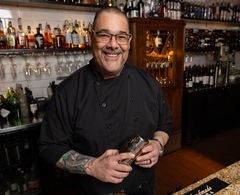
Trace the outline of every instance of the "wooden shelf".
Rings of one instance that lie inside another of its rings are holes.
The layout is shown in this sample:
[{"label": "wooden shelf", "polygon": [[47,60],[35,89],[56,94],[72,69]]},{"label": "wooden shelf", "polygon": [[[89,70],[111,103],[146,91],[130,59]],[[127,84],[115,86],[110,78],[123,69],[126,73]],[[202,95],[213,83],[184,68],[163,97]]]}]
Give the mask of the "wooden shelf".
[{"label": "wooden shelf", "polygon": [[239,22],[235,22],[219,21],[208,20],[190,19],[183,19],[186,23],[186,28],[193,28],[202,29],[200,28],[210,29],[231,30],[231,29],[240,30],[240,24]]},{"label": "wooden shelf", "polygon": [[79,4],[75,4],[57,3],[52,2],[41,0],[43,1],[25,0],[1,0],[1,5],[11,6],[20,7],[39,8],[51,9],[64,10],[78,11],[91,12],[95,12],[101,8],[101,6],[97,5]]}]

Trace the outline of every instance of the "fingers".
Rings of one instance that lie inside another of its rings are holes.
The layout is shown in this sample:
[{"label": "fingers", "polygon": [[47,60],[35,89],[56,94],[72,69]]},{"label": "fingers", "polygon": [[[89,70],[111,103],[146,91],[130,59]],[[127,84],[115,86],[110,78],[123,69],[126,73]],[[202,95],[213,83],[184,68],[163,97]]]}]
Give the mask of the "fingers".
[{"label": "fingers", "polygon": [[100,180],[105,182],[118,183],[122,182],[124,178],[128,176],[130,171],[132,171],[132,167],[128,165],[119,162],[125,159],[132,158],[135,156],[131,153],[123,153],[119,154],[117,150],[107,150],[106,152],[94,161],[94,176]]},{"label": "fingers", "polygon": [[149,168],[156,164],[158,162],[159,156],[159,147],[155,141],[151,141],[150,139],[148,146],[147,144],[142,150],[142,155],[136,158],[135,164],[136,164],[142,167]]}]

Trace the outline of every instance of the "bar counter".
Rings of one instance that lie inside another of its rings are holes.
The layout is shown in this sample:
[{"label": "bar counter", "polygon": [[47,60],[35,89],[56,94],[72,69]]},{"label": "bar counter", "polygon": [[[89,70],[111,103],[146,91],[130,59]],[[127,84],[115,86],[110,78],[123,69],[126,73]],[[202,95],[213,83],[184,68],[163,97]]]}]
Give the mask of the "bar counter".
[{"label": "bar counter", "polygon": [[43,114],[42,113],[36,118],[22,120],[22,124],[17,126],[9,125],[8,127],[5,123],[3,126],[0,126],[0,136],[3,135],[11,133],[15,133],[16,132],[28,130],[28,129],[40,126],[43,118]]},{"label": "bar counter", "polygon": [[186,194],[199,195],[205,195],[212,194],[214,193],[209,192],[205,192],[201,191],[201,190],[196,193],[188,193],[209,181],[215,178],[217,178],[229,184],[228,186],[222,189],[215,193],[214,194],[219,195],[240,195],[240,161],[237,161],[231,165],[214,173],[203,179],[175,193],[172,195],[182,195]]}]

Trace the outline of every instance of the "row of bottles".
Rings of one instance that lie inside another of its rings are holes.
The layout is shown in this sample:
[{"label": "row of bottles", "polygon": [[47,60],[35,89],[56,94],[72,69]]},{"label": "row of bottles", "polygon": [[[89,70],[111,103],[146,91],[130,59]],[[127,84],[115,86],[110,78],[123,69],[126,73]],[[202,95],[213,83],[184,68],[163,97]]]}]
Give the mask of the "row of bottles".
[{"label": "row of bottles", "polygon": [[25,94],[22,87],[20,84],[16,84],[16,90],[15,90],[11,87],[9,87],[5,96],[4,95],[0,95],[0,128],[4,127],[15,126],[21,125],[21,124],[30,122],[30,119],[32,119],[36,117],[38,108],[37,103],[35,99],[32,95],[32,91],[25,87]]},{"label": "row of bottles", "polygon": [[23,168],[23,167],[18,168],[15,170],[11,170],[5,173],[0,172],[0,195],[15,195],[26,194],[30,192],[40,192],[41,188],[39,179],[36,170],[33,165],[32,167]]},{"label": "row of bottles", "polygon": [[168,18],[175,19],[180,19],[181,17],[181,4],[180,0],[176,0],[172,1],[168,0],[169,1],[161,0],[157,1],[153,0],[150,1],[146,0],[145,1],[141,0],[127,0],[123,8],[122,4],[117,6],[130,18],[139,17],[141,18],[152,17]]},{"label": "row of bottles", "polygon": [[[213,20],[219,21],[236,22],[240,22],[240,6],[234,4],[230,2],[221,2],[208,3],[196,1],[182,0],[157,0],[159,1],[153,0],[150,1],[146,0],[145,1],[139,0],[140,1],[132,0],[126,0],[124,10],[128,17],[142,17],[142,14],[135,14],[141,10],[139,9],[143,8],[145,14],[144,17],[156,17],[176,19],[186,18],[190,19]],[[122,10],[122,4],[119,4],[118,7]]]},{"label": "row of bottles", "polygon": [[34,32],[31,26],[27,26],[26,30],[23,29],[22,23],[22,19],[18,17],[17,24],[18,22],[17,29],[13,26],[13,24],[11,20],[8,21],[8,26],[5,31],[3,27],[3,22],[0,18],[0,49],[32,49],[36,48],[40,49],[53,48],[85,48],[89,46],[89,32],[92,27],[90,22],[87,26],[84,21],[82,24],[80,21],[75,20],[74,22],[70,22],[66,19],[61,29],[59,26],[54,28],[52,32],[50,24],[46,23],[44,30],[40,23]]},{"label": "row of bottles", "polygon": [[198,19],[205,20],[225,21],[232,22],[239,22],[240,20],[240,5],[235,5],[231,2],[222,1],[212,2],[214,3],[209,2],[189,1],[183,1],[181,7],[182,7],[181,12],[182,18]]},{"label": "row of bottles", "polygon": [[219,30],[199,29],[185,29],[185,49],[191,51],[191,50],[195,50],[199,51],[199,49],[208,51],[211,50],[219,50],[220,46],[223,45],[228,45],[231,51],[232,50],[240,50],[240,30]]},{"label": "row of bottles", "polygon": [[224,1],[205,2],[201,1],[179,0],[157,0],[159,1],[153,0],[131,0],[121,1],[123,0],[118,1],[108,0],[101,1],[97,0],[98,1],[86,0],[82,1],[78,0],[49,0],[47,1],[58,3],[71,4],[75,5],[84,4],[90,5],[111,6],[115,6],[122,10],[130,17],[159,17],[175,19],[185,18],[207,20],[225,21],[236,22],[240,22],[240,6],[236,5],[229,1],[228,2]]},{"label": "row of bottles", "polygon": [[217,60],[216,65],[207,66],[201,65],[185,66],[184,75],[184,85],[185,89],[198,89],[212,87],[220,86],[228,84],[229,80],[229,70],[231,65],[230,61],[222,62]]}]

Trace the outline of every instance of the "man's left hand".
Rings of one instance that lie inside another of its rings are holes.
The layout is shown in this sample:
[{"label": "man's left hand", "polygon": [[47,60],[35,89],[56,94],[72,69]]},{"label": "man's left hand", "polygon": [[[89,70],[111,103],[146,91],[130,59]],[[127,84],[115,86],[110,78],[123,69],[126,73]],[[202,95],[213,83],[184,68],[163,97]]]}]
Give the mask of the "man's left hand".
[{"label": "man's left hand", "polygon": [[142,154],[136,158],[135,163],[135,164],[145,168],[150,168],[158,162],[159,157],[160,153],[160,148],[161,150],[159,143],[156,142],[158,141],[153,140],[149,140],[149,144],[146,145],[142,150]]}]

